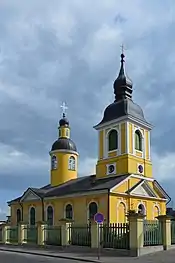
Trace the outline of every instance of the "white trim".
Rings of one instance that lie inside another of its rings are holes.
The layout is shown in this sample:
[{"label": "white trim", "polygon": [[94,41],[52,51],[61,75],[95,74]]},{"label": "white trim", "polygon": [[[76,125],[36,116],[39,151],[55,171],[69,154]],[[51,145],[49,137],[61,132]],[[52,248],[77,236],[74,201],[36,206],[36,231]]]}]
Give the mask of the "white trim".
[{"label": "white trim", "polygon": [[[108,158],[112,158],[108,156],[109,153],[112,152],[117,151],[121,151],[119,150],[120,144],[121,144],[119,138],[120,140],[120,132],[118,128],[116,127],[111,127],[106,133],[106,139],[105,137],[106,143],[106,148]],[[110,151],[109,150],[109,133],[113,130],[115,130],[117,133],[117,149]]]},{"label": "white trim", "polygon": [[117,192],[113,193],[114,195],[119,196],[128,196],[126,197],[130,196],[131,197],[142,198],[146,200],[148,199],[157,201],[161,200],[159,201],[166,201],[169,199],[163,198],[152,197],[146,196],[137,195],[131,194],[133,195],[129,195],[126,193]]},{"label": "white trim", "polygon": [[103,129],[103,159],[107,157],[106,144],[106,129]]},{"label": "white trim", "polygon": [[150,131],[148,131],[148,160],[151,161],[151,157],[150,144],[151,146],[150,139]]},{"label": "white trim", "polygon": [[58,196],[49,197],[45,197],[44,200],[57,199],[61,199],[70,198],[75,197],[73,198],[77,197],[90,196],[94,195],[92,194],[97,195],[104,194],[108,193],[108,191],[106,188],[105,190],[95,191],[91,191],[80,193],[76,193],[68,195]]},{"label": "white trim", "polygon": [[20,202],[21,202],[25,201],[26,196],[31,193],[32,194],[37,197],[35,198],[37,199],[26,200],[27,203],[28,201],[32,202],[31,201],[41,200],[41,198],[33,191],[31,190],[33,189],[28,188],[24,195],[21,197]]},{"label": "white trim", "polygon": [[87,208],[87,223],[89,219],[89,205],[92,203],[96,203],[97,207],[97,212],[99,208],[99,204],[98,201],[97,201],[93,199],[92,200],[88,202],[87,206],[86,210]]},{"label": "white trim", "polygon": [[126,122],[126,153],[129,154],[129,122]]},{"label": "white trim", "polygon": [[121,155],[121,140],[122,136],[121,131],[121,123],[119,123],[118,136],[118,154],[116,155]]},{"label": "white trim", "polygon": [[93,128],[97,130],[99,130],[105,127],[107,127],[105,128],[109,127],[114,124],[117,124],[122,121],[130,121],[137,125],[141,126],[143,128],[148,128],[146,129],[150,130],[154,127],[151,124],[135,118],[131,116],[123,116],[123,117],[112,120],[111,121],[100,124],[95,125]]},{"label": "white trim", "polygon": [[65,154],[65,152],[71,154],[73,154],[79,156],[79,154],[75,151],[68,150],[64,149],[62,149],[58,150],[50,151],[49,154],[52,155],[52,154],[62,152],[60,153],[64,152]]},{"label": "white trim", "polygon": [[144,179],[146,181],[150,181],[152,182],[156,179],[145,177],[141,175],[132,174],[131,177],[139,179]]},{"label": "white trim", "polygon": [[[106,175],[116,175],[116,163],[108,163],[110,164],[106,164]],[[114,171],[111,173],[109,173],[108,169],[110,165],[113,165],[114,167]]]},{"label": "white trim", "polygon": [[48,207],[52,207],[53,211],[53,224],[54,226],[55,218],[55,209],[53,205],[49,203],[50,204],[48,204],[45,206],[45,210],[46,222],[48,218],[48,210],[47,212],[48,208]]},{"label": "white trim", "polygon": [[115,188],[121,185],[125,182],[129,180],[130,176],[126,178],[119,183],[114,186],[110,189],[110,193],[114,192],[113,191],[113,190],[117,189]]}]

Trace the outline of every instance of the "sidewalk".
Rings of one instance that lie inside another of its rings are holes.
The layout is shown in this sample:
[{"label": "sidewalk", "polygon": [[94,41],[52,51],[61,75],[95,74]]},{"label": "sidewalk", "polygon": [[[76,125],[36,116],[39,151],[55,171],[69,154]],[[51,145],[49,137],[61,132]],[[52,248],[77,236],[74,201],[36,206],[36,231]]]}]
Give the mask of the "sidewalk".
[{"label": "sidewalk", "polygon": [[117,259],[117,254],[114,258],[114,256],[107,256],[101,255],[99,261],[98,258],[98,251],[94,251],[90,253],[90,252],[74,253],[69,252],[63,249],[58,248],[53,248],[45,247],[47,248],[37,247],[38,248],[25,246],[9,245],[0,245],[0,251],[6,251],[18,253],[29,254],[47,256],[56,258],[60,258],[80,261],[84,262],[88,262],[97,263],[102,262],[114,263],[112,262],[119,263],[126,262],[126,259],[130,259],[127,257],[118,257]]}]

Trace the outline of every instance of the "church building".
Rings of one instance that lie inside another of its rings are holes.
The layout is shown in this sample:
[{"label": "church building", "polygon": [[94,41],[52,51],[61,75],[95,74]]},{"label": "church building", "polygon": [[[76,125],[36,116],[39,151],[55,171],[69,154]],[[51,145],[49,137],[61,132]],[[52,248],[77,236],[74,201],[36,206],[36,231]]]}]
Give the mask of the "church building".
[{"label": "church building", "polygon": [[40,221],[46,222],[51,225],[58,225],[61,219],[73,220],[76,224],[84,224],[93,219],[94,215],[98,212],[103,213],[106,223],[121,223],[127,220],[126,213],[131,210],[144,214],[146,219],[153,220],[159,215],[166,215],[166,203],[170,201],[169,196],[153,176],[152,171],[150,136],[152,126],[145,118],[142,108],[134,102],[132,97],[133,89],[132,81],[127,77],[124,66],[124,55],[122,52],[121,57],[121,64],[119,74],[113,85],[115,98],[113,102],[105,109],[102,120],[94,127],[98,134],[98,158],[96,166],[96,174],[89,175],[82,177],[78,177],[78,159],[79,155],[76,145],[71,138],[71,131],[69,122],[64,112],[62,118],[59,122],[58,133],[58,138],[53,144],[50,151],[50,182],[46,185],[40,188],[30,187],[17,198],[8,202],[11,213],[11,224],[15,225],[21,221],[33,225]]}]

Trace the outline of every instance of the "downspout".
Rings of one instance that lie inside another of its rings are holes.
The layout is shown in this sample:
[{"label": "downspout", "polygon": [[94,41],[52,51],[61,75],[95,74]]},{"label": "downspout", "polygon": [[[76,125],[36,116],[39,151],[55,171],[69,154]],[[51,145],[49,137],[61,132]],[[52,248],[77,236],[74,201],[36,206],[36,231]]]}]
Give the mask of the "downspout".
[{"label": "downspout", "polygon": [[107,224],[111,223],[110,222],[110,189],[108,189],[108,199],[107,203],[108,201],[107,208]]},{"label": "downspout", "polygon": [[44,198],[41,198],[42,208],[42,219],[43,223],[45,219],[44,216],[45,218],[44,213]]}]

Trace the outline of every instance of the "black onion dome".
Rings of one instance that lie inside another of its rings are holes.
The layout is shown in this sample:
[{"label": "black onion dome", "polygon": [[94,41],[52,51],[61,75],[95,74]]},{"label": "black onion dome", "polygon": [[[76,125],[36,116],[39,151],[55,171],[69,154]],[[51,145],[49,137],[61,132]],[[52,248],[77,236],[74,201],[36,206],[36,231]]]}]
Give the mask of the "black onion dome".
[{"label": "black onion dome", "polygon": [[118,77],[117,78],[114,82],[114,87],[115,101],[118,101],[122,99],[128,98],[132,98],[132,82],[127,75],[125,71],[124,64],[124,54],[121,54],[121,66]]},{"label": "black onion dome", "polygon": [[68,150],[77,152],[77,149],[75,144],[72,140],[67,138],[62,138],[62,137],[60,138],[54,142],[52,146],[51,151],[58,150]]},{"label": "black onion dome", "polygon": [[60,119],[59,124],[61,126],[69,126],[69,122],[67,118],[65,116],[64,114],[62,119]]},{"label": "black onion dome", "polygon": [[117,102],[115,102],[111,104],[105,109],[103,118],[102,120],[99,124],[105,123],[112,120],[120,118],[126,116],[131,116],[139,120],[146,122],[142,108],[137,104],[135,103],[130,99],[126,98]]}]

